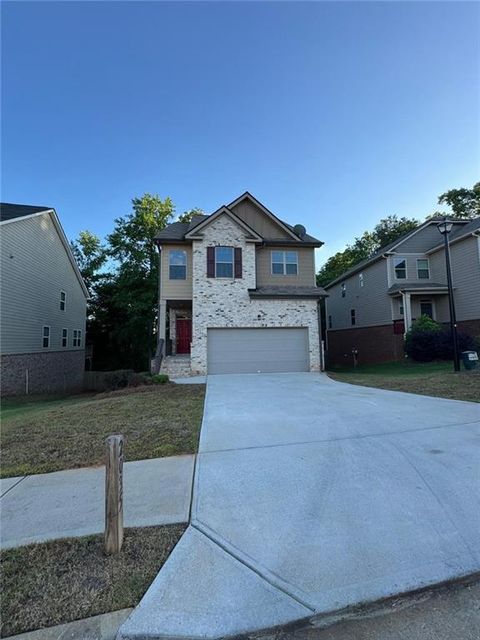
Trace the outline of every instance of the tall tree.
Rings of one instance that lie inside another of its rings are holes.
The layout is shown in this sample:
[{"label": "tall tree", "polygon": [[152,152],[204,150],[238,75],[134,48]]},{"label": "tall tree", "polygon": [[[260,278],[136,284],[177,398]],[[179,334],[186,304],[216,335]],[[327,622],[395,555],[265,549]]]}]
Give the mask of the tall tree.
[{"label": "tall tree", "polygon": [[178,220],[180,222],[186,223],[191,221],[193,217],[201,215],[205,215],[205,212],[201,209],[197,207],[186,211],[179,215]]},{"label": "tall tree", "polygon": [[113,232],[108,236],[109,254],[116,261],[117,267],[115,274],[115,289],[112,293],[111,301],[117,308],[122,310],[122,318],[112,329],[113,338],[118,346],[128,357],[128,363],[131,368],[148,370],[154,346],[154,330],[157,312],[158,278],[158,253],[154,240],[156,234],[172,220],[174,213],[174,205],[169,196],[163,200],[158,196],[146,193],[141,197],[132,199],[132,213],[116,219]]},{"label": "tall tree", "polygon": [[382,219],[374,228],[373,231],[365,231],[361,237],[355,238],[354,242],[346,247],[344,251],[338,252],[327,260],[317,274],[317,282],[318,286],[324,286],[348,270],[409,231],[415,228],[419,224],[418,220],[395,216],[394,214]]},{"label": "tall tree", "polygon": [[90,294],[94,294],[92,290],[97,282],[103,277],[102,270],[108,259],[108,252],[107,247],[103,244],[98,236],[87,230],[80,231],[78,239],[69,243],[86,285],[89,290]]},{"label": "tall tree", "polygon": [[[466,188],[452,189],[440,195],[438,199],[438,204],[443,204],[447,205],[451,208],[452,212],[447,215],[451,218],[458,219],[472,219],[480,216],[480,182],[476,182],[471,189]],[[436,216],[445,214],[437,211],[434,215]]]}]

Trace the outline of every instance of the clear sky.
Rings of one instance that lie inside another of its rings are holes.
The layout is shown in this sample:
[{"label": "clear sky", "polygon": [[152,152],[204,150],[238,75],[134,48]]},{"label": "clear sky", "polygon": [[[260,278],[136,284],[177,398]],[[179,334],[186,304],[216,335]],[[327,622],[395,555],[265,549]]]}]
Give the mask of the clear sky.
[{"label": "clear sky", "polygon": [[318,255],[317,264],[385,216],[393,213],[421,218],[436,208],[436,197],[449,188],[472,185],[478,178],[480,162],[479,121],[479,3],[450,2],[202,3],[108,2],[2,2],[2,200],[27,204],[46,204],[56,208],[69,238],[86,228],[102,236],[111,231],[114,217],[130,212],[130,198],[148,192],[171,196],[179,211],[198,206],[210,212],[248,189],[269,208],[292,224],[300,223],[327,244]]}]

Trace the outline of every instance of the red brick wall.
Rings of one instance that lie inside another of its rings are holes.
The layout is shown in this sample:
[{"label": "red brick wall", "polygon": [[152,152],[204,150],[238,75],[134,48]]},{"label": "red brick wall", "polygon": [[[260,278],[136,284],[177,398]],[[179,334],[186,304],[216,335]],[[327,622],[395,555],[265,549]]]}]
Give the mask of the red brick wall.
[{"label": "red brick wall", "polygon": [[400,360],[404,359],[403,340],[403,335],[394,335],[393,324],[386,325],[338,330],[327,330],[327,361],[329,366],[353,365],[352,349],[358,349],[358,364],[374,364],[389,361]]},{"label": "red brick wall", "polygon": [[473,336],[475,337],[480,336],[480,319],[473,320],[461,321],[457,323],[458,330]]}]

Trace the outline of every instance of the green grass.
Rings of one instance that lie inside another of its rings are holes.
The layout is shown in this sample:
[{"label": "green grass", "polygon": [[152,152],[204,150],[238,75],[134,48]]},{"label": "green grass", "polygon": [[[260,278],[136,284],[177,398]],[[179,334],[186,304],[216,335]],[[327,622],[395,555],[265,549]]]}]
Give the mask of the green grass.
[{"label": "green grass", "polygon": [[205,390],[204,385],[185,385],[166,384],[139,387],[95,395],[89,394],[67,398],[38,398],[31,400],[10,400],[2,405],[2,456],[1,477],[8,477],[104,464],[105,437],[114,433],[121,433],[126,437],[125,460],[136,460],[196,452],[202,416]]},{"label": "green grass", "polygon": [[374,387],[445,398],[480,402],[480,369],[455,373],[451,362],[416,363],[409,361],[402,362],[391,362],[373,365],[361,365],[356,368],[348,367],[328,370],[328,375],[335,380],[363,386]]},{"label": "green grass", "polygon": [[185,529],[185,525],[168,525],[168,526],[126,529],[122,550],[117,554],[106,556],[103,549],[103,536],[99,535],[59,540],[1,551],[0,564],[2,587],[2,613],[0,625],[0,636],[4,637],[130,607],[136,606],[166,560]]}]

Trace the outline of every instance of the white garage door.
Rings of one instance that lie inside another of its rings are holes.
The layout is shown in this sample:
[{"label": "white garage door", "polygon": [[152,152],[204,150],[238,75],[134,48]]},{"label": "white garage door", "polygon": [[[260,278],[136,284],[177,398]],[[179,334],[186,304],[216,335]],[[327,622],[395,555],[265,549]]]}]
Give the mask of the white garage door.
[{"label": "white garage door", "polygon": [[207,345],[208,353],[208,374],[274,372],[298,372],[309,371],[309,357],[308,328],[249,328],[241,329],[237,328],[215,329],[208,329]]}]

